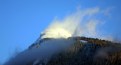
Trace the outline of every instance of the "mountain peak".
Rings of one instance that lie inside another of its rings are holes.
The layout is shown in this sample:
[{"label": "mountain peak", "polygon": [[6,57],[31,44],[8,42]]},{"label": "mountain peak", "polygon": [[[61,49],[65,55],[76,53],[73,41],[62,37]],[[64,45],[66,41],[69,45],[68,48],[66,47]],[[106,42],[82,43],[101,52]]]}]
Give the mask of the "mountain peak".
[{"label": "mountain peak", "polygon": [[29,47],[28,49],[20,53],[16,56],[8,61],[5,65],[16,65],[20,64],[25,65],[120,65],[121,63],[121,44],[119,43],[115,43],[110,41],[98,39],[99,38],[93,38],[81,37],[77,37],[61,38],[56,38],[58,39],[52,38],[41,38],[41,36],[40,37],[37,41],[30,46]]}]

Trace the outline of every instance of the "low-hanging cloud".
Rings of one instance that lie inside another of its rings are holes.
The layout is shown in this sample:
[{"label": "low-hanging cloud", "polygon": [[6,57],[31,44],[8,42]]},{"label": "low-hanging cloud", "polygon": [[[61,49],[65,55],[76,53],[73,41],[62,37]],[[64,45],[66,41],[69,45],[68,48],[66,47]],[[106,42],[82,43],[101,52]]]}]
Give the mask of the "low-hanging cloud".
[{"label": "low-hanging cloud", "polygon": [[12,58],[3,65],[28,65],[32,64],[35,65],[33,64],[37,65],[36,64],[38,61],[43,63],[46,64],[51,57],[52,56],[64,50],[73,44],[75,41],[70,39],[71,40],[65,40],[67,39],[59,38],[61,39],[57,39],[47,40],[42,43],[41,43],[40,47],[41,46],[40,48],[35,48],[33,47],[32,49],[28,49],[20,53],[14,57]]}]

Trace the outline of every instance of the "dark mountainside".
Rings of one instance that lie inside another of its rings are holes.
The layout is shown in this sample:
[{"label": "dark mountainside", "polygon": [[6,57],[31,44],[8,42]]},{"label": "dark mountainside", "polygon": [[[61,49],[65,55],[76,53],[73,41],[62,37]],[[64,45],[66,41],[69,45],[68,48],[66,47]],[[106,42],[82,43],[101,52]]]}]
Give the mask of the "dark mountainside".
[{"label": "dark mountainside", "polygon": [[[64,50],[66,51],[63,51],[57,54],[53,55],[50,59],[46,64],[41,61],[40,61],[34,65],[121,65],[121,44],[119,43],[115,43],[110,41],[102,40],[95,38],[79,37],[71,37],[69,38],[68,39],[74,38],[73,39],[77,41],[69,48]],[[48,40],[51,40],[51,38],[44,38],[46,39],[42,39],[42,40],[37,42],[37,43],[32,44],[28,49],[29,50],[34,47],[35,48],[39,48],[41,47],[40,43],[41,45],[41,42]],[[34,62],[30,62],[30,63],[27,64],[29,65],[33,65]]]}]

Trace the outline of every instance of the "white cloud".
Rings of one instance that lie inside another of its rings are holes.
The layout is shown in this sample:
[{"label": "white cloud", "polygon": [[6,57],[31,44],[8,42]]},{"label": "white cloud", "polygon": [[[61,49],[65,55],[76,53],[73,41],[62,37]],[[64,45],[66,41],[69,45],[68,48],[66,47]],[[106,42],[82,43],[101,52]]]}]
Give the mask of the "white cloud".
[{"label": "white cloud", "polygon": [[[45,34],[42,38],[67,38],[72,36],[76,36],[79,35],[77,36],[85,35],[89,35],[87,36],[91,35],[92,36],[96,34],[97,33],[96,30],[96,26],[98,25],[96,21],[95,23],[96,18],[95,20],[89,18],[93,18],[91,17],[99,13],[100,9],[97,7],[95,8],[90,8],[82,10],[79,10],[74,13],[71,13],[73,14],[67,16],[62,20],[57,20],[57,19],[53,21],[51,25],[44,31],[44,35]],[[90,21],[84,24],[81,23],[83,23],[85,18],[87,18],[87,20]],[[79,32],[81,33],[78,33]],[[90,33],[87,33],[88,32]]]}]

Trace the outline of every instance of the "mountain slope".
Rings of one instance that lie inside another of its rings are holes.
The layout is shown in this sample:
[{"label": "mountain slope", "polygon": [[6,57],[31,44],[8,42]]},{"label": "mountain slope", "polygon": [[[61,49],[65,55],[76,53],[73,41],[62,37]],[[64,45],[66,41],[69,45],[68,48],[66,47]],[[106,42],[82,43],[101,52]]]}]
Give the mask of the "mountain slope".
[{"label": "mountain slope", "polygon": [[[71,37],[76,40],[76,41],[72,46],[57,54],[52,56],[48,63],[45,64],[47,65],[121,65],[121,44],[119,43],[114,43],[110,41],[96,39],[94,38],[78,37]],[[40,62],[36,64],[42,64],[44,65],[44,63]],[[72,38],[67,38],[70,39]]]},{"label": "mountain slope", "polygon": [[28,49],[20,53],[13,58],[11,59],[3,65],[121,65],[121,45],[120,43],[116,43],[109,41],[92,38],[82,37],[71,37],[66,39],[62,38],[55,39],[53,38],[42,38],[44,39],[39,38],[36,42],[31,45],[30,45]]}]

